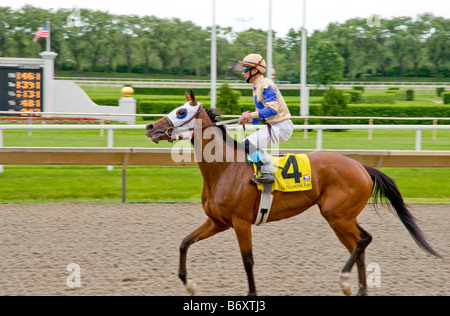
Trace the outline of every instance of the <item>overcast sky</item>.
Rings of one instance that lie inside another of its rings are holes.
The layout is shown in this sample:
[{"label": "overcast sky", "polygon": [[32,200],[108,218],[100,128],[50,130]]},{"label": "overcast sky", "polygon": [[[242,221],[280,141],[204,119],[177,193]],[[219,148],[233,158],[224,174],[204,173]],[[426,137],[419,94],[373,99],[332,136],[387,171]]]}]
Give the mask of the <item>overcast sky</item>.
[{"label": "overcast sky", "polygon": [[[306,28],[310,31],[317,29],[323,30],[331,22],[343,22],[348,19],[358,17],[366,19],[374,14],[381,15],[381,24],[383,19],[400,16],[408,16],[415,17],[420,13],[430,12],[437,16],[450,17],[450,0],[312,0],[307,0],[306,9],[307,14],[306,23]],[[160,18],[171,18],[176,17],[182,20],[190,20],[203,27],[210,26],[212,22],[212,0],[75,0],[0,0],[0,6],[9,6],[16,9],[28,4],[47,9],[54,8],[65,8],[72,9],[76,7],[105,11],[115,14],[155,15]],[[216,24],[223,27],[230,26],[237,32],[252,27],[268,30],[268,16],[269,0],[216,0]],[[302,25],[302,16],[303,0],[272,0],[272,28],[280,36],[285,35],[290,28],[299,29]]]}]

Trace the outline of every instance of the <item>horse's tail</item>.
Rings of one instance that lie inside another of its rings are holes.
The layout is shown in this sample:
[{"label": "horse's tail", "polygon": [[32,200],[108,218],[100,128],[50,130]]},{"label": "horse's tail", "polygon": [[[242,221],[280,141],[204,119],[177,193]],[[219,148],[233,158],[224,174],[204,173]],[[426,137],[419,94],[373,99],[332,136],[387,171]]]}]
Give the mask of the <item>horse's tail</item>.
[{"label": "horse's tail", "polygon": [[[364,166],[364,167],[372,179],[373,183],[372,196],[373,194],[375,209],[378,202],[382,203],[386,203],[386,198],[388,199],[391,205],[392,205],[401,221],[407,229],[418,246],[430,254],[439,258],[442,258],[440,254],[435,251],[427,242],[421,230],[416,223],[415,219],[408,209],[403,200],[403,198],[394,180],[382,172],[370,166]],[[389,203],[388,206],[391,210]]]}]

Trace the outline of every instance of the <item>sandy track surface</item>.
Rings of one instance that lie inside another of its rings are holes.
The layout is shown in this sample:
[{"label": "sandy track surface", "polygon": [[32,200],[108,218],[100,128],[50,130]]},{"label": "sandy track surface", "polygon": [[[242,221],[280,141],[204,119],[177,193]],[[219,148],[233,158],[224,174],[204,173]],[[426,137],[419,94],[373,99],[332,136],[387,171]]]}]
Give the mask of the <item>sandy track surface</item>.
[{"label": "sandy track surface", "polygon": [[[205,216],[199,203],[151,203],[147,204],[0,204],[0,295],[187,295],[177,275],[180,241],[202,223]],[[341,295],[338,274],[348,258],[348,253],[320,214],[318,208],[314,207],[299,216],[253,228],[253,236],[256,284],[259,295]],[[414,242],[400,221],[388,211],[381,207],[379,216],[368,206],[359,217],[359,223],[374,237],[366,252],[366,263],[372,269],[367,273],[373,285],[369,290],[369,295],[450,295],[450,205],[417,205],[411,205],[412,211],[432,246],[447,259],[443,261],[425,254]],[[191,246],[188,255],[188,277],[197,283],[197,295],[246,295],[247,281],[234,231],[229,230]],[[67,278],[76,274],[66,269],[72,262],[80,267],[80,287],[69,288]],[[351,280],[356,291],[357,281],[355,266]]]}]

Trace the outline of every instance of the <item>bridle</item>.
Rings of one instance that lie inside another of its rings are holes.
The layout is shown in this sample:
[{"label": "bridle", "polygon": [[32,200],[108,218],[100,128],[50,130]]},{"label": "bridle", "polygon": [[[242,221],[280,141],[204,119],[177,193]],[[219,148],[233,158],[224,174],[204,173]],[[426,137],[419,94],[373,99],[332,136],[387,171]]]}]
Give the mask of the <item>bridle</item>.
[{"label": "bridle", "polygon": [[[200,102],[198,108],[196,111],[192,117],[191,117],[178,126],[175,127],[171,119],[166,115],[165,114],[164,119],[168,122],[170,126],[166,130],[165,132],[164,132],[167,137],[169,137],[169,142],[173,142],[175,140],[173,136],[181,133],[190,130],[190,128],[185,129],[187,128],[182,129],[183,126],[189,123],[195,118],[199,115],[200,112],[203,108],[203,106]],[[169,136],[169,131],[171,131],[170,135]]]},{"label": "bridle", "polygon": [[[196,127],[182,127],[184,126],[191,122],[193,119],[197,118],[203,108],[203,104],[199,103],[199,106],[194,115],[180,125],[176,127],[173,124],[173,123],[167,115],[164,116],[164,118],[168,122],[170,126],[166,129],[165,134],[169,139],[168,141],[172,143],[172,142],[177,139],[173,137],[174,135],[181,134],[181,133],[193,131]],[[204,129],[209,127],[216,126],[224,125],[229,123],[233,123],[239,121],[239,119],[231,119],[231,120],[216,122],[211,123],[200,126],[199,129]],[[170,135],[169,136],[169,131],[171,131]]]}]

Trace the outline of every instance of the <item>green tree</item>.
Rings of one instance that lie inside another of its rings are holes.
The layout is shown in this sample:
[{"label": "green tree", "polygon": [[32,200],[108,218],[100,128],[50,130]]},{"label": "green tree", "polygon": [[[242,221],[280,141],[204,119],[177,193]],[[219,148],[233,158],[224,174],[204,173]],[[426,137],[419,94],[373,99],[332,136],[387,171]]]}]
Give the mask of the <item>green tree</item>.
[{"label": "green tree", "polygon": [[444,69],[445,64],[449,65],[450,57],[450,47],[449,43],[450,25],[450,20],[439,17],[432,20],[432,29],[433,31],[431,35],[427,40],[428,54],[430,60],[433,64],[435,68],[435,76],[441,76]]},{"label": "green tree", "polygon": [[81,15],[83,19],[83,24],[81,27],[82,39],[85,43],[86,55],[86,59],[89,63],[89,69],[95,72],[99,70],[98,67],[99,63],[104,61],[105,52],[108,42],[106,32],[109,28],[110,20],[110,16],[107,12],[88,10],[82,10]]},{"label": "green tree", "polygon": [[183,75],[187,69],[189,64],[189,60],[194,58],[194,56],[198,53],[198,49],[204,41],[206,36],[208,37],[207,33],[190,21],[184,22],[178,19],[173,19],[175,33],[176,35],[174,39],[175,49],[175,54],[174,65],[178,70],[178,75]]},{"label": "green tree", "polygon": [[223,113],[224,114],[235,114],[240,113],[238,107],[238,99],[239,97],[238,92],[235,91],[228,86],[228,84],[223,84],[218,90],[217,106]]},{"label": "green tree", "polygon": [[174,39],[176,36],[176,29],[174,24],[172,20],[166,19],[160,19],[154,28],[155,41],[154,46],[158,56],[161,61],[162,65],[162,73],[168,73],[169,66],[175,57],[175,43]]},{"label": "green tree", "polygon": [[[81,27],[71,26],[66,26],[64,33],[65,33],[64,40],[64,46],[68,53],[65,58],[68,59],[73,60],[74,64],[74,70],[78,72],[82,71],[83,65],[83,61],[87,55],[88,48],[85,40],[84,39],[84,31]],[[60,55],[59,58],[63,58]]]},{"label": "green tree", "polygon": [[[216,27],[216,31],[217,35],[216,39],[217,43],[217,72],[223,76],[229,78],[237,78],[241,79],[240,72],[242,68],[237,62],[243,58],[237,51],[237,46],[232,44],[231,42],[236,35],[230,27],[223,28],[219,26],[220,27]],[[210,41],[205,41],[209,46],[202,49],[208,50],[208,55],[210,47]],[[210,68],[208,64],[207,73],[209,73]],[[210,32],[210,28],[208,28],[209,33]],[[207,36],[210,37],[210,33]]]},{"label": "green tree", "polygon": [[[346,101],[342,91],[334,89],[331,85],[328,90],[325,92],[323,101],[322,101],[319,113],[320,113],[320,116],[328,116],[337,117],[348,116],[348,110]],[[321,119],[322,124],[337,124],[337,120],[327,119]],[[341,121],[340,124],[345,123]]]},{"label": "green tree", "polygon": [[300,83],[300,58],[301,30],[290,29],[286,37],[280,38],[274,38],[274,52],[273,57],[274,67],[276,71],[275,77],[277,80],[288,81],[292,83]]},{"label": "green tree", "polygon": [[336,49],[336,50],[344,59],[343,77],[344,76],[352,79],[362,72],[362,68],[366,64],[365,59],[365,31],[364,26],[367,26],[366,21],[363,22],[361,19],[350,19],[343,24],[335,23],[330,23],[327,28],[326,32],[315,32],[313,35],[318,38],[319,41],[328,41],[332,43]]},{"label": "green tree", "polygon": [[343,71],[344,65],[344,61],[343,57],[338,54],[335,47],[329,42],[321,41],[315,48],[310,58],[310,63],[308,66],[310,77],[312,82],[323,85],[327,85],[333,82],[342,78]]},{"label": "green tree", "polygon": [[12,9],[9,7],[0,7],[0,56],[8,56],[8,46],[10,45],[9,40],[11,36],[12,31],[11,30],[11,18],[13,15]]},{"label": "green tree", "polygon": [[[56,69],[129,72],[208,75],[210,71],[210,28],[203,29],[193,22],[176,19],[163,19],[152,16],[113,15],[107,12],[81,9],[81,26],[68,26],[67,19],[74,9],[44,9],[27,5],[18,9],[0,6],[0,56],[37,57],[46,47],[46,41],[42,39],[36,42],[32,41],[35,31],[45,23],[47,19],[51,19],[51,49],[59,54],[55,64]],[[374,76],[450,76],[450,47],[447,42],[450,31],[450,19],[426,13],[413,18],[409,17],[381,18],[381,25],[369,26],[365,18],[354,18],[341,23],[330,23],[324,32],[316,30],[307,37],[309,83],[328,84],[342,76],[351,79],[370,74]],[[241,67],[237,62],[248,54],[256,52],[266,57],[267,34],[264,30],[252,29],[236,33],[232,29],[217,26],[218,67],[218,77],[240,78]],[[301,31],[292,29],[283,37],[273,35],[274,50],[273,61],[277,79],[299,83]]]},{"label": "green tree", "polygon": [[144,72],[149,75],[150,72],[150,63],[152,59],[155,54],[154,45],[154,41],[155,36],[154,32],[154,28],[157,21],[154,17],[145,16],[141,20],[141,22],[136,29],[135,32],[137,36],[136,43],[136,47],[143,59],[144,67]]},{"label": "green tree", "polygon": [[241,60],[247,55],[253,53],[258,53],[262,55],[262,56],[266,56],[267,46],[267,33],[261,30],[250,29],[250,30],[238,33],[236,38],[233,42],[233,44],[236,48],[236,53],[239,54],[235,57],[235,61]]},{"label": "green tree", "polygon": [[395,58],[397,62],[397,76],[400,77],[404,76],[407,59],[409,55],[410,43],[408,28],[411,24],[411,17],[397,17],[399,18],[394,18],[387,22],[388,26],[387,27],[389,34],[390,49],[392,50],[392,54]]}]

